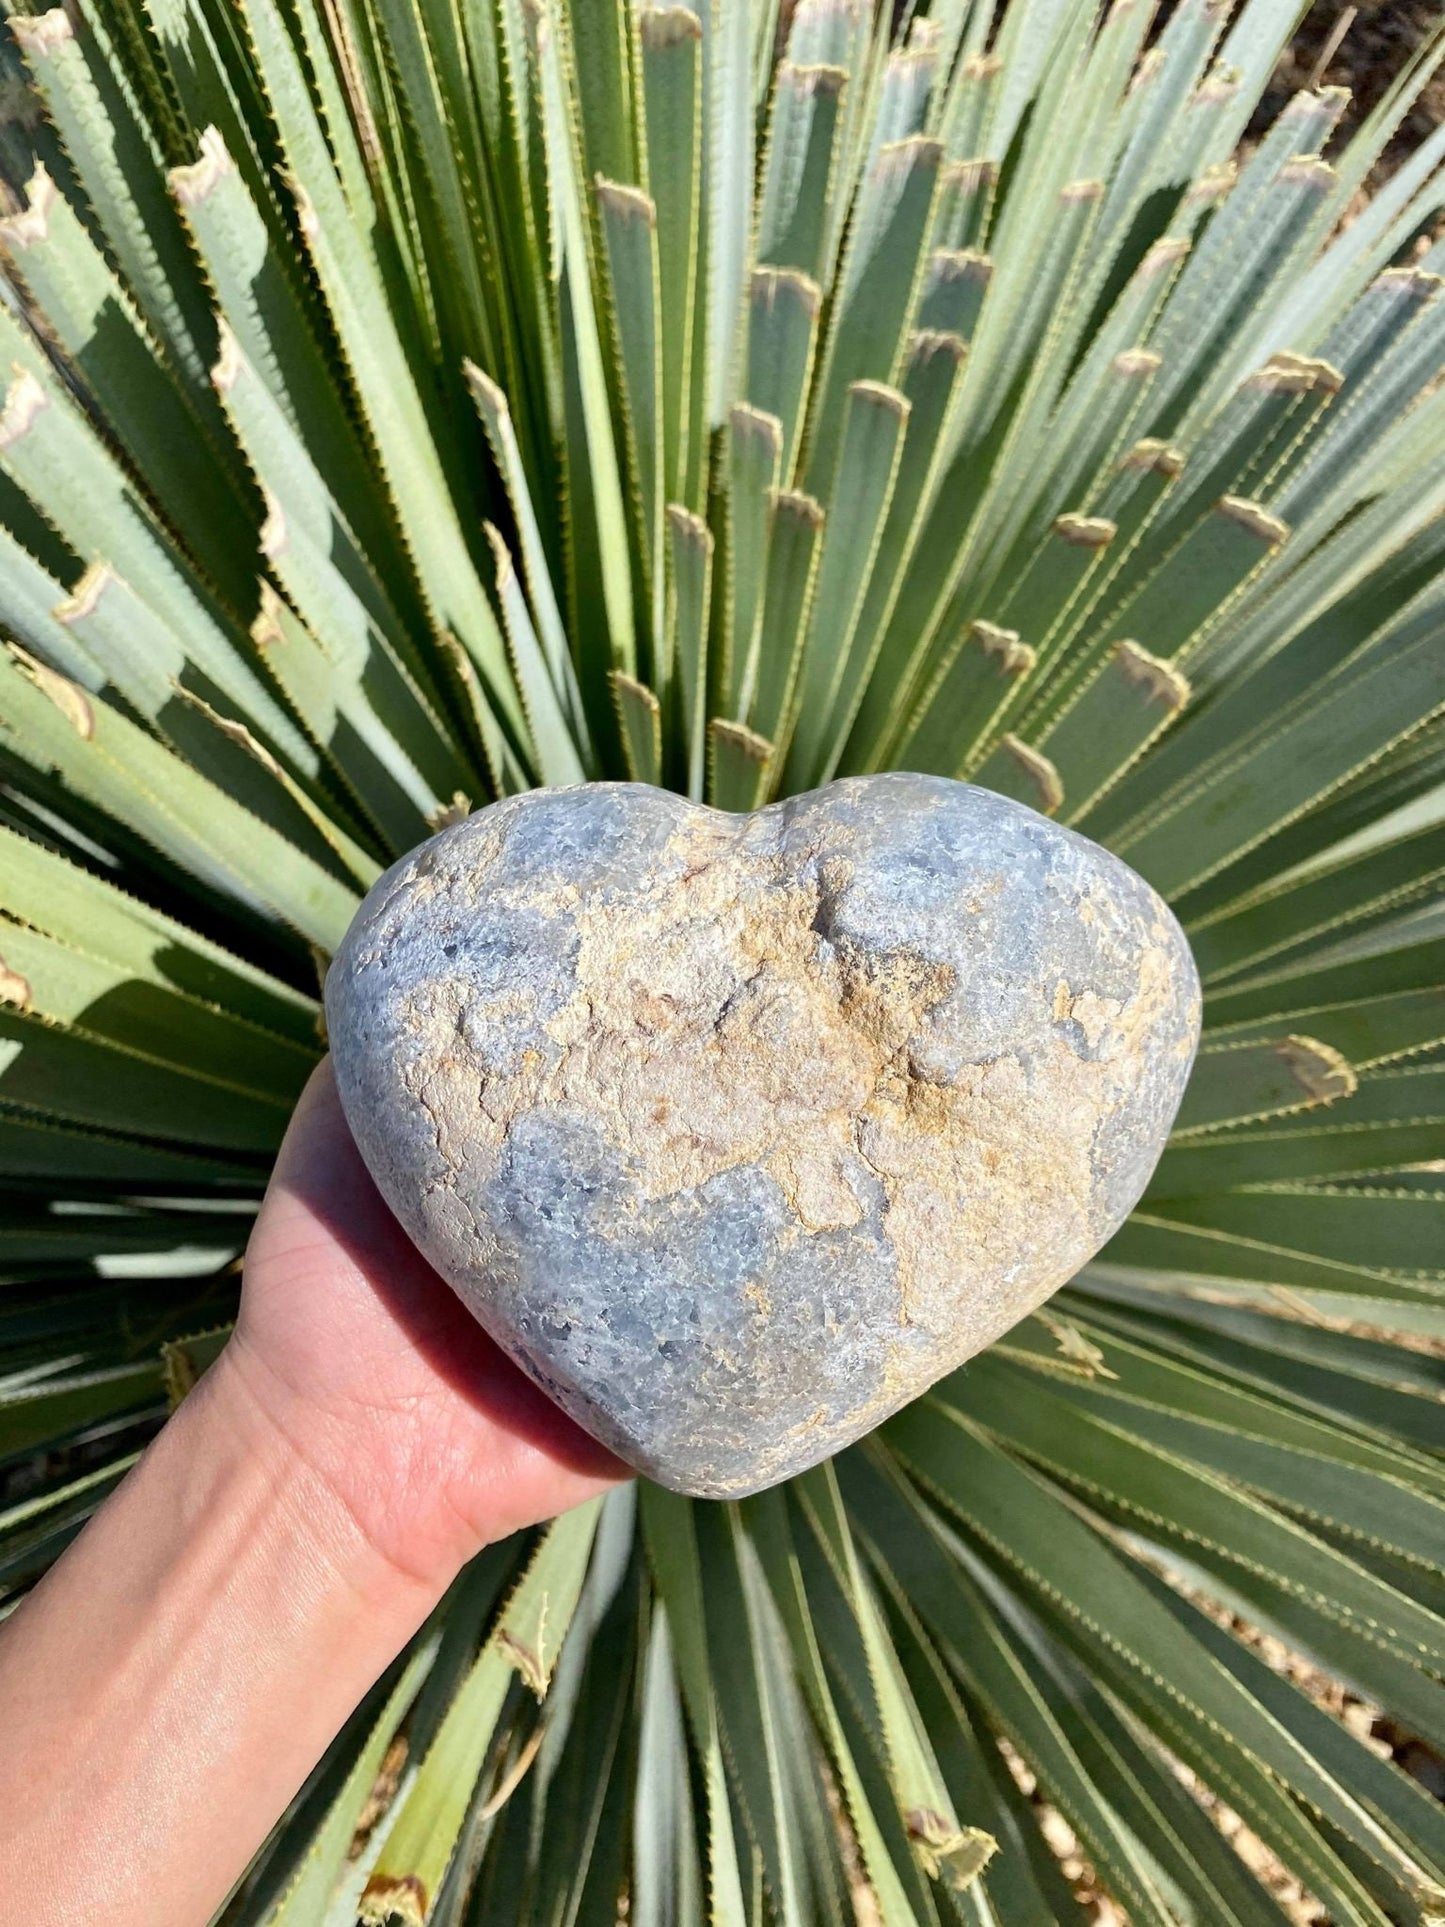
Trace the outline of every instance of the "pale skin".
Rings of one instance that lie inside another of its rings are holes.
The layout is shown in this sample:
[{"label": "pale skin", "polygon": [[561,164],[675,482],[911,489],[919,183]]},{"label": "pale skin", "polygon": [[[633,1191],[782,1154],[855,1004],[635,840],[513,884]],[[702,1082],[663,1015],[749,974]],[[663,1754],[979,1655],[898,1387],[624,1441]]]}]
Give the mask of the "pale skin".
[{"label": "pale skin", "polygon": [[236,1334],[137,1465],[0,1633],[0,1890],[21,1896],[28,1926],[204,1927],[350,1710],[430,1612],[462,1565],[484,1546],[588,1498],[627,1474],[509,1364],[411,1246],[371,1184],[345,1126],[328,1066],[321,1066],[299,1102],[246,1254]]}]

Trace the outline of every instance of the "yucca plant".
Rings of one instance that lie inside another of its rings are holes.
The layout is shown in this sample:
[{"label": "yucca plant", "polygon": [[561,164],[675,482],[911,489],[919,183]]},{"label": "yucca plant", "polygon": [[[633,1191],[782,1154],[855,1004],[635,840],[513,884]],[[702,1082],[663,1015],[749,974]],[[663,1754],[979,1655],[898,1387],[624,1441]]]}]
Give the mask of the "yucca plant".
[{"label": "yucca plant", "polygon": [[[1445,437],[1442,128],[1360,210],[1360,190],[1445,51],[1435,39],[1345,144],[1338,89],[1301,93],[1257,141],[1241,146],[1300,0],[1181,0],[1156,36],[1147,0],[942,0],[899,21],[863,0],[466,0],[79,0],[11,22],[0,160],[8,186],[0,432],[0,1148],[0,1599],[12,1603],[66,1543],[223,1341],[248,1224],[291,1104],[319,1051],[317,975],[378,868],[460,810],[529,785],[632,774],[736,809],[849,772],[912,766],[1002,789],[1109,844],[1169,896],[1190,931],[1207,988],[1205,1043],[1175,1136],[1136,1217],[1053,1304],[834,1465],[735,1507],[630,1488],[479,1559],[349,1725],[229,1905],[234,1923],[577,1923],[575,1927],[1084,1922],[1078,1860],[1132,1927],[1422,1923],[1445,1915],[1445,1811],[1367,1740],[1370,1712],[1445,1746],[1445,1365],[1445,1040]],[[1351,1694],[1348,1723],[1300,1689],[1293,1654]],[[1050,1846],[1061,1815],[1079,1850],[1066,1875]]]}]

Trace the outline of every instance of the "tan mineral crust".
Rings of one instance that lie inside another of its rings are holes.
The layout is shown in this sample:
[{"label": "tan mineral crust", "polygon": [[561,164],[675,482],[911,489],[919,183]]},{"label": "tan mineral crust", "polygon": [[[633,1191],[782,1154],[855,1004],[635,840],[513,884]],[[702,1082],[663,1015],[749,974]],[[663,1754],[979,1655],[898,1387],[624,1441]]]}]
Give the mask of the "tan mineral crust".
[{"label": "tan mineral crust", "polygon": [[1147,1183],[1184,1090],[1199,1032],[1199,984],[1183,933],[1156,893],[1116,858],[1009,799],[945,779],[898,773],[843,781],[742,817],[636,784],[533,791],[477,812],[397,863],[373,888],[331,965],[325,1002],[336,1073],[352,1131],[383,1194],[421,1250],[511,1356],[582,1425],[645,1474],[694,1495],[739,1497],[831,1455],[1000,1335],[1074,1274],[1122,1222]]}]

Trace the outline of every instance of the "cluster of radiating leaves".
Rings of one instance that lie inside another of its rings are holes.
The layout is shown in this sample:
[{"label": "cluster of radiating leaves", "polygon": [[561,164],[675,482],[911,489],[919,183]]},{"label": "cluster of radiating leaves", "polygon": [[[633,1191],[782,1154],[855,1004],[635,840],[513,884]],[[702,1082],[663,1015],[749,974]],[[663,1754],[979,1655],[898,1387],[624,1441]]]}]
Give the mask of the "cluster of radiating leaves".
[{"label": "cluster of radiating leaves", "polygon": [[457,811],[506,789],[632,772],[738,809],[837,775],[899,765],[976,778],[1099,836],[1168,894],[1189,928],[1207,988],[1205,1044],[1178,1128],[1141,1210],[1066,1295],[837,1464],[738,1507],[628,1490],[476,1562],[342,1735],[232,1903],[237,1923],[505,1922],[802,1927],[843,1919],[1017,1927],[1084,1920],[1023,1788],[1057,1807],[1134,1927],[1251,1927],[1283,1917],[1177,1774],[1211,1790],[1346,1927],[1442,1914],[1442,1811],[1197,1602],[1270,1630],[1437,1747],[1445,1745],[1445,1370],[1398,1336],[1444,1334],[1445,852],[1445,389],[1445,252],[1414,247],[1445,203],[1442,131],[1360,212],[1358,190],[1440,56],[1431,48],[1329,162],[1341,95],[1301,94],[1253,149],[1234,154],[1298,11],[1297,0],[1180,1],[1155,42],[1145,0],[943,0],[899,30],[864,0],[545,0],[82,0],[14,22],[3,66],[0,553],[0,1610],[76,1531],[224,1338],[246,1226],[289,1108],[320,1047],[314,976],[379,867]]}]

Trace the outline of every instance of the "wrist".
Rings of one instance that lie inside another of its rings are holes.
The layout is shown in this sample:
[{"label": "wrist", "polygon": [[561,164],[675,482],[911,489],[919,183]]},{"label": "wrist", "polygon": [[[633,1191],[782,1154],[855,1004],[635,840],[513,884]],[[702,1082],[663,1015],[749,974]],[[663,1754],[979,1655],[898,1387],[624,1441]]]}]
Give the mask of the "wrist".
[{"label": "wrist", "polygon": [[302,1534],[316,1582],[352,1596],[370,1612],[420,1622],[468,1558],[479,1548],[465,1532],[400,1531],[392,1509],[378,1502],[385,1483],[374,1438],[348,1414],[333,1413],[310,1398],[298,1396],[236,1333],[177,1413],[177,1419],[190,1414],[208,1438],[207,1450],[226,1456],[244,1455],[267,1492],[271,1528],[281,1535]]},{"label": "wrist", "polygon": [[396,1571],[250,1393],[243,1370],[223,1353],[70,1550],[5,1626],[0,1641],[0,1813],[0,1867],[24,1867],[37,1927],[103,1918],[119,1927],[188,1927],[209,1917],[357,1701],[424,1619],[434,1596],[427,1585]]}]

